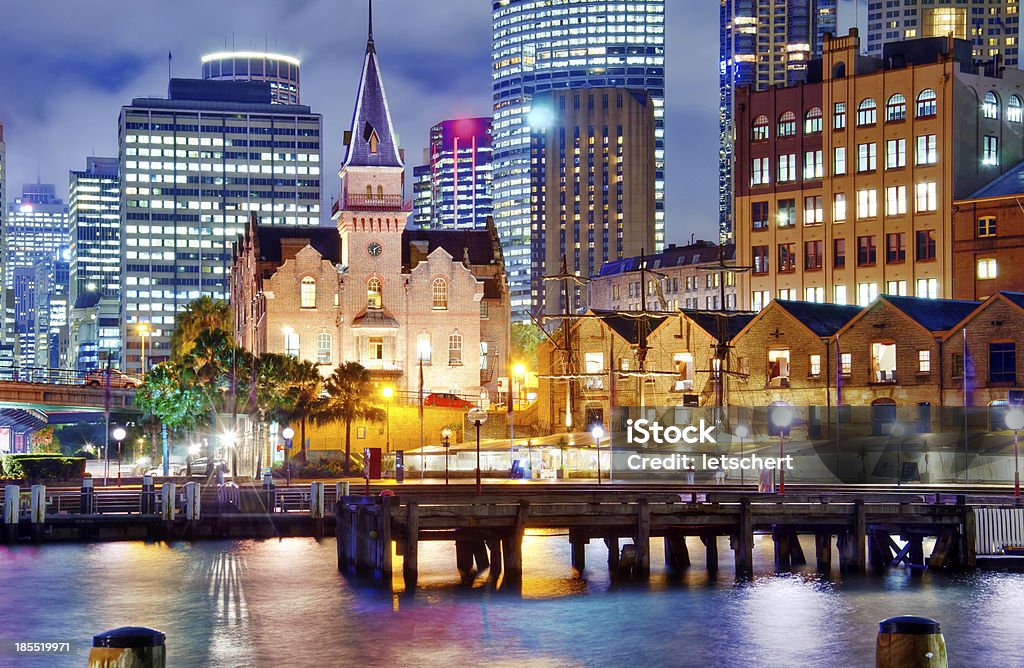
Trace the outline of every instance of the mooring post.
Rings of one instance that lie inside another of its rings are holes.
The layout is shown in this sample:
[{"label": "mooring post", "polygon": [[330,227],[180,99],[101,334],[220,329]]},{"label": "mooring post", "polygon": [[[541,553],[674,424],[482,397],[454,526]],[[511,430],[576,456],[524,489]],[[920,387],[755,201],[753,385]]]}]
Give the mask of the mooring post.
[{"label": "mooring post", "polygon": [[32,485],[30,493],[30,504],[31,536],[33,541],[37,542],[41,541],[45,529],[46,507],[46,489],[44,485]]},{"label": "mooring post", "polygon": [[649,576],[650,570],[650,509],[648,499],[641,498],[638,505],[636,540],[636,565],[635,572],[638,577],[645,578]]},{"label": "mooring post", "polygon": [[315,538],[322,538],[324,533],[325,499],[325,486],[323,482],[315,481],[310,483],[310,515],[313,525],[314,534]]},{"label": "mooring post", "polygon": [[739,523],[734,543],[735,572],[738,577],[746,577],[752,575],[753,571],[752,557],[753,547],[753,525],[751,505],[749,499],[743,498],[740,502],[740,508]]},{"label": "mooring post", "polygon": [[123,627],[93,636],[93,645],[88,658],[88,666],[130,666],[142,668],[163,668],[166,664],[165,633],[144,627]]},{"label": "mooring post", "polygon": [[176,484],[173,482],[163,482],[161,489],[161,513],[164,529],[164,536],[166,541],[172,534],[172,529],[177,510],[176,503]]},{"label": "mooring post", "polygon": [[140,514],[145,515],[153,514],[155,511],[155,494],[153,477],[150,475],[145,475],[143,478],[139,501]]},{"label": "mooring post", "polygon": [[16,485],[6,485],[5,490],[4,517],[5,540],[9,543],[16,542],[18,535],[18,526],[20,514],[20,488]]},{"label": "mooring post", "polygon": [[818,572],[825,573],[831,572],[832,557],[831,540],[831,533],[819,531],[815,535],[815,546],[816,564]]},{"label": "mooring post", "polygon": [[406,533],[403,560],[403,575],[407,589],[415,587],[418,577],[418,553],[419,531],[419,512],[417,500],[408,500],[407,504]]},{"label": "mooring post", "polygon": [[718,571],[719,566],[718,537],[716,533],[707,533],[704,537],[706,556],[706,568],[709,573],[714,573]]},{"label": "mooring post", "polygon": [[90,477],[85,477],[82,481],[82,485],[80,499],[80,514],[87,515],[95,514],[95,495],[94,480]]},{"label": "mooring post", "polygon": [[265,473],[262,478],[262,492],[264,496],[264,504],[267,512],[272,513],[275,511],[276,501],[276,494],[275,487],[271,473]]},{"label": "mooring post", "polygon": [[189,482],[185,484],[185,506],[186,532],[190,540],[195,538],[198,533],[198,526],[201,516],[201,486],[199,482]]},{"label": "mooring post", "polygon": [[964,506],[962,513],[963,517],[962,522],[963,527],[962,532],[963,547],[961,563],[962,567],[972,569],[976,567],[976,533],[977,533],[975,512],[972,507]]}]

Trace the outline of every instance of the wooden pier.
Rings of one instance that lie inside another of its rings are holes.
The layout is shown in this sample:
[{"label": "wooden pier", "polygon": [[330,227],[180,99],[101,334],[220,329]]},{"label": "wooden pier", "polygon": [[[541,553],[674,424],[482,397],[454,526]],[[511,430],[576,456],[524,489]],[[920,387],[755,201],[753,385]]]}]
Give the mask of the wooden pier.
[{"label": "wooden pier", "polygon": [[[918,571],[924,568],[974,567],[974,511],[968,496],[904,493],[827,493],[775,495],[738,492],[696,494],[614,490],[589,492],[499,493],[470,496],[409,489],[398,496],[343,496],[337,504],[337,542],[339,570],[390,584],[393,572],[392,551],[401,556],[406,587],[415,586],[418,574],[419,541],[454,541],[456,566],[464,578],[489,568],[489,578],[515,582],[523,576],[522,543],[526,529],[560,529],[568,532],[571,565],[581,572],[585,569],[586,545],[596,540],[605,543],[611,573],[643,580],[650,574],[650,540],[662,538],[667,568],[677,571],[691,566],[686,537],[700,536],[708,570],[718,570],[720,537],[728,537],[738,578],[752,575],[754,534],[771,535],[775,546],[775,568],[782,571],[808,563],[798,537],[813,534],[817,569],[830,573],[835,543],[840,573],[858,573],[903,563]],[[923,546],[925,537],[935,537],[935,547],[926,561]],[[895,534],[907,543],[902,547],[890,538]]]}]

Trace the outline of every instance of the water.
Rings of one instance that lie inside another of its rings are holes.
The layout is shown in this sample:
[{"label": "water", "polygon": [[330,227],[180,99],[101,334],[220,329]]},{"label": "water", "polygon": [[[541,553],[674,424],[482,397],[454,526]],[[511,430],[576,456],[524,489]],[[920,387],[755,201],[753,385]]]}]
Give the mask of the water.
[{"label": "water", "polygon": [[[805,571],[776,577],[765,570],[748,584],[735,584],[727,542],[721,542],[722,572],[710,578],[703,567],[699,540],[689,540],[694,569],[675,581],[658,568],[663,561],[659,541],[652,541],[654,574],[648,584],[611,584],[603,564],[607,553],[597,541],[588,548],[586,578],[573,578],[566,536],[529,536],[524,541],[524,578],[521,594],[492,590],[481,577],[473,586],[459,585],[451,543],[421,543],[420,588],[394,594],[351,583],[337,572],[334,540],[301,539],[158,544],[119,543],[0,547],[0,666],[85,666],[93,634],[123,625],[151,626],[167,633],[168,666],[526,666],[872,666],[878,620],[897,614],[919,614],[940,620],[952,666],[1024,666],[1024,633],[1019,618],[1024,605],[1024,575],[993,573],[952,576],[930,573],[913,580],[900,568],[883,577],[827,579]],[[14,640],[68,640],[77,648],[71,657],[17,657],[6,647]],[[759,538],[754,561],[762,569],[771,569],[771,541]]]}]

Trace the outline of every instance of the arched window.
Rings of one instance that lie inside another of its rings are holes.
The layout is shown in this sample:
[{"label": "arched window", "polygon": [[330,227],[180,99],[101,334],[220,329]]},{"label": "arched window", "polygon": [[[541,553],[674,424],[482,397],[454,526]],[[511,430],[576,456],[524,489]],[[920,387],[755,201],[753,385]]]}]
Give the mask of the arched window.
[{"label": "arched window", "polygon": [[999,100],[995,93],[989,90],[985,95],[982,107],[983,116],[987,119],[998,119],[999,115]]},{"label": "arched window", "polygon": [[316,281],[311,277],[306,277],[301,280],[300,287],[300,304],[301,308],[316,308]]},{"label": "arched window", "polygon": [[781,137],[795,136],[796,132],[796,115],[791,111],[786,111],[780,116],[778,124],[777,135]]},{"label": "arched window", "polygon": [[300,347],[299,334],[291,330],[286,330],[284,333],[284,342],[285,354],[297,358],[300,354]]},{"label": "arched window", "polygon": [[807,134],[820,133],[822,130],[822,111],[820,107],[813,107],[805,114],[805,125],[804,132]]},{"label": "arched window", "polygon": [[857,126],[864,126],[876,124],[877,118],[877,109],[875,101],[871,97],[861,101],[857,110]]},{"label": "arched window", "polygon": [[760,115],[754,120],[752,128],[752,141],[763,141],[769,139],[769,121],[768,117],[764,115]]},{"label": "arched window", "polygon": [[319,333],[316,340],[317,346],[317,364],[332,364],[332,336],[328,333]]},{"label": "arched window", "polygon": [[1015,122],[1019,123],[1024,121],[1024,106],[1020,97],[1015,95],[1011,95],[1008,100],[1007,120],[1011,122]]},{"label": "arched window", "polygon": [[448,293],[447,282],[442,278],[435,278],[432,283],[432,308],[436,310],[446,310],[448,307]]},{"label": "arched window", "polygon": [[846,74],[846,70],[845,63],[841,61],[836,63],[833,67],[832,73],[832,77],[836,79],[844,78]]},{"label": "arched window", "polygon": [[377,188],[377,197],[382,199],[384,194],[382,185],[378,185]]},{"label": "arched window", "polygon": [[426,365],[431,365],[432,352],[431,337],[429,333],[419,333],[417,336],[417,360]]},{"label": "arched window", "polygon": [[382,283],[380,279],[376,277],[371,277],[367,283],[367,307],[377,309],[382,308]]},{"label": "arched window", "polygon": [[916,104],[916,115],[918,118],[936,116],[936,94],[933,89],[927,88],[918,93]]},{"label": "arched window", "polygon": [[462,335],[456,332],[449,336],[449,366],[461,366],[463,363],[462,359],[463,341]]},{"label": "arched window", "polygon": [[898,93],[891,96],[887,102],[886,107],[886,122],[900,121],[906,119],[906,98],[901,94]]},{"label": "arched window", "polygon": [[373,194],[372,185],[367,185],[366,188],[366,195],[367,199],[372,198]]},{"label": "arched window", "polygon": [[377,130],[373,130],[368,138],[368,142],[369,150],[371,154],[377,154],[379,149],[379,137],[376,131]]}]

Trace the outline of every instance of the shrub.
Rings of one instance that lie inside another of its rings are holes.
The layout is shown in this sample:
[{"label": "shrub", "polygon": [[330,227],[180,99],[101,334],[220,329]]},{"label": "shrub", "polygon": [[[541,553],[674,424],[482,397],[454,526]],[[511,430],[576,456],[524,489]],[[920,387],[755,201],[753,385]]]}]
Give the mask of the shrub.
[{"label": "shrub", "polygon": [[68,457],[60,455],[44,454],[14,454],[3,457],[3,476],[9,479],[39,481],[61,481],[79,479],[83,478],[85,473],[85,457]]}]

